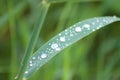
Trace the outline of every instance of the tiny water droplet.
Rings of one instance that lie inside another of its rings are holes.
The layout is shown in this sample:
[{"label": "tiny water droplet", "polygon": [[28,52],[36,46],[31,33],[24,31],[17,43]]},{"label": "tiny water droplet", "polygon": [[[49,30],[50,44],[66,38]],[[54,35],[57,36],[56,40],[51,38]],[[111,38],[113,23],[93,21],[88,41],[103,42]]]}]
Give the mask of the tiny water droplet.
[{"label": "tiny water droplet", "polygon": [[35,59],[35,57],[31,58],[34,59]]},{"label": "tiny water droplet", "polygon": [[41,60],[41,59],[38,55],[38,59]]},{"label": "tiny water droplet", "polygon": [[29,73],[27,72],[29,71],[25,71],[25,74]]},{"label": "tiny water droplet", "polygon": [[73,35],[74,34],[70,34],[71,38]]},{"label": "tiny water droplet", "polygon": [[94,31],[95,31],[95,29],[91,30]]},{"label": "tiny water droplet", "polygon": [[33,64],[30,64],[30,66],[33,66]]},{"label": "tiny water droplet", "polygon": [[113,16],[113,18],[118,18],[115,16]]},{"label": "tiny water droplet", "polygon": [[92,25],[95,25],[94,21],[93,23],[92,21]]},{"label": "tiny water droplet", "polygon": [[58,46],[58,48],[56,48],[56,51],[60,51],[61,50]]},{"label": "tiny water droplet", "polygon": [[31,63],[32,63],[31,59],[30,62]]},{"label": "tiny water droplet", "polygon": [[41,56],[41,58],[46,58],[47,56],[47,54],[46,53],[42,53]]},{"label": "tiny water droplet", "polygon": [[97,27],[98,30],[100,27]]},{"label": "tiny water droplet", "polygon": [[98,18],[96,21],[97,22],[99,22]]},{"label": "tiny water droplet", "polygon": [[87,24],[82,25],[86,28],[90,28],[90,26],[91,25]]},{"label": "tiny water droplet", "polygon": [[60,36],[61,36],[60,32],[59,35]]}]

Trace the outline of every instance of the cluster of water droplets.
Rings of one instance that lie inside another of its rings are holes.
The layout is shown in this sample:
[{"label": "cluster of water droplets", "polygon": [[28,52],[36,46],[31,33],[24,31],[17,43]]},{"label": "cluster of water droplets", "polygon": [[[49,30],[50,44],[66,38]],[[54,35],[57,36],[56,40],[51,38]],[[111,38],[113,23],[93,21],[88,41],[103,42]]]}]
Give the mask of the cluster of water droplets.
[{"label": "cluster of water droplets", "polygon": [[114,16],[115,17],[107,17],[101,18],[103,17],[99,18],[89,19],[82,22],[80,22],[71,27],[60,33],[59,34],[59,35],[50,40],[49,43],[46,44],[35,53],[35,55],[32,55],[34,56],[30,59],[29,66],[28,66],[26,71],[25,74],[27,74],[34,69],[38,69],[39,67],[43,65],[44,62],[47,62],[47,59],[51,59],[52,57],[56,55],[56,53],[57,53],[69,45],[74,43],[75,42],[79,39],[83,37],[85,36],[83,35],[87,35],[92,32],[114,21],[118,19]]}]

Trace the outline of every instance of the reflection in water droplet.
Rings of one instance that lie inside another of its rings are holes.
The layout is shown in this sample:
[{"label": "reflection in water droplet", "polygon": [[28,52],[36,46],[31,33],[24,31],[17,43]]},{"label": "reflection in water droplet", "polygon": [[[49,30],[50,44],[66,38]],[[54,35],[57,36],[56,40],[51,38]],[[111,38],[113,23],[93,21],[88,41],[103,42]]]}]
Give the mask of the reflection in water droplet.
[{"label": "reflection in water droplet", "polygon": [[41,56],[41,58],[46,58],[47,56],[47,54],[46,53],[42,53]]}]

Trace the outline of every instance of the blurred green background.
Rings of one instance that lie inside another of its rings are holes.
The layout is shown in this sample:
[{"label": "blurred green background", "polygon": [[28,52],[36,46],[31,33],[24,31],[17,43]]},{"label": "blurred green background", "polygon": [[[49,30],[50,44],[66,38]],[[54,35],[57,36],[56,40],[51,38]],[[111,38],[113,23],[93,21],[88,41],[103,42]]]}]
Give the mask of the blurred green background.
[{"label": "blurred green background", "polygon": [[[117,23],[112,23],[112,24],[93,33],[81,40],[61,52],[51,60],[44,65],[37,73],[28,79],[29,80],[120,80],[120,63],[119,65],[120,59],[120,22],[115,22]],[[0,80],[13,80],[17,73],[23,56],[29,40],[32,33],[33,27],[36,22],[38,17],[41,12],[40,11],[41,5],[39,4],[43,1],[41,0],[0,0]],[[51,3],[47,14],[38,40],[36,46],[34,50],[35,51],[46,42],[54,36],[68,27],[76,23],[77,22],[90,18],[102,16],[113,16],[115,15],[119,17],[120,15],[120,0],[46,0]]]}]

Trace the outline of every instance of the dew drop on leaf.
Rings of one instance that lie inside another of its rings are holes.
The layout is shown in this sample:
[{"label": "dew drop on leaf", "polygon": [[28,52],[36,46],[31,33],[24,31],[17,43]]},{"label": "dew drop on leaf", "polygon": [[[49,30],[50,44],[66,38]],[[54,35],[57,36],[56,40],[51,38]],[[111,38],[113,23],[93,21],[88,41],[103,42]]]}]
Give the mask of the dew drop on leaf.
[{"label": "dew drop on leaf", "polygon": [[76,27],[75,30],[77,32],[81,32],[83,30],[79,27]]},{"label": "dew drop on leaf", "polygon": [[47,56],[47,54],[46,53],[42,53],[41,56],[41,58],[46,58]]},{"label": "dew drop on leaf", "polygon": [[65,42],[65,36],[61,37],[60,36],[60,41],[63,42]]},{"label": "dew drop on leaf", "polygon": [[56,49],[58,46],[58,44],[57,43],[53,43],[51,46],[52,49]]},{"label": "dew drop on leaf", "polygon": [[88,24],[84,24],[83,27],[88,28],[90,28],[90,25]]},{"label": "dew drop on leaf", "polygon": [[31,59],[30,62],[31,63],[32,63]]},{"label": "dew drop on leaf", "polygon": [[58,47],[57,46],[56,51],[59,51],[62,50]]},{"label": "dew drop on leaf", "polygon": [[25,71],[25,74],[29,73],[27,72],[29,71]]},{"label": "dew drop on leaf", "polygon": [[33,66],[32,62],[30,65],[31,66]]},{"label": "dew drop on leaf", "polygon": [[35,59],[35,57],[31,58],[34,59]]}]

